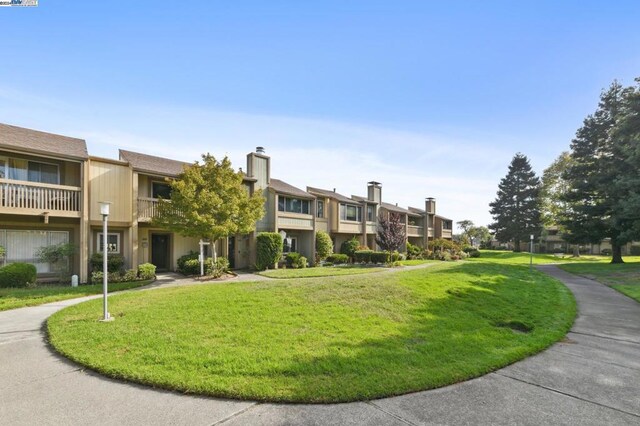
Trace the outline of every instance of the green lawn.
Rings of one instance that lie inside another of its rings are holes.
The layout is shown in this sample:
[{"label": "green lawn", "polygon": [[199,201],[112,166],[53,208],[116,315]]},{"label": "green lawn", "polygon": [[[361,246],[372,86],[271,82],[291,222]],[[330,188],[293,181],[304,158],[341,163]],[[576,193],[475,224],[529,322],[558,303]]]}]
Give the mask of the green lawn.
[{"label": "green lawn", "polygon": [[623,257],[625,264],[595,263],[573,264],[562,265],[561,268],[568,272],[593,279],[611,287],[640,302],[640,256],[630,257]]},{"label": "green lawn", "polygon": [[[102,293],[102,284],[98,285],[82,285],[77,287],[65,286],[42,286],[31,289],[25,288],[0,288],[0,311],[30,306],[35,306],[47,303],[90,295]],[[114,283],[109,284],[109,292],[119,291],[137,287],[147,284],[152,281],[139,281],[135,282]]]},{"label": "green lawn", "polygon": [[334,266],[316,267],[297,269],[290,268],[288,269],[282,269],[268,270],[260,272],[258,274],[266,277],[283,279],[302,278],[336,276],[364,274],[383,271],[384,267],[380,267],[353,265],[345,265],[343,266]]},{"label": "green lawn", "polygon": [[[531,255],[527,252],[518,252],[494,250],[481,250],[481,258],[468,259],[472,261],[491,262],[496,262],[504,264],[529,264]],[[570,256],[572,255],[556,256],[552,254],[533,253],[533,264],[566,263],[578,263],[610,262],[611,256],[582,255],[577,258]]]},{"label": "green lawn", "polygon": [[59,311],[48,320],[49,341],[58,351],[77,362],[112,377],[184,392],[253,400],[303,402],[334,402],[372,399],[448,385],[490,372],[544,349],[567,334],[575,315],[575,302],[569,291],[555,279],[521,265],[479,261],[440,263],[429,268],[391,273],[194,286],[121,294],[111,298],[110,309],[116,320],[109,323],[100,323],[100,300],[90,301]]},{"label": "green lawn", "polygon": [[413,260],[404,260],[399,263],[403,266],[415,266],[424,264],[429,263],[438,263],[441,261],[433,260],[411,259]]}]

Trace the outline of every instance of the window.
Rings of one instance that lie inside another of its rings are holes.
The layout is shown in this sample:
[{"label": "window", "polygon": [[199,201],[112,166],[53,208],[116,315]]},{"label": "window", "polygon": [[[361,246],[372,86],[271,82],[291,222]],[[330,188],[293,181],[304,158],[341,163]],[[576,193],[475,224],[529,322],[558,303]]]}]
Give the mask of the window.
[{"label": "window", "polygon": [[[107,244],[109,253],[121,253],[120,240],[120,233],[107,233]],[[104,245],[103,233],[98,233],[98,236],[96,240],[97,245],[96,250],[97,253],[103,253],[103,243]]]},{"label": "window", "polygon": [[[285,238],[283,241],[283,253],[287,253],[296,252],[297,250],[297,239],[296,237],[292,237],[290,238]],[[290,244],[286,241],[290,240]]]},{"label": "window", "polygon": [[278,199],[278,209],[279,211],[305,214],[309,214],[309,200],[305,200],[296,198],[292,198],[279,196]]},{"label": "window", "polygon": [[451,230],[452,228],[452,222],[450,221],[443,221],[443,223],[442,228],[446,230]]},{"label": "window", "polygon": [[374,206],[372,205],[368,205],[367,208],[367,221],[372,222],[376,221],[375,220],[374,210]]},{"label": "window", "polygon": [[317,200],[317,209],[316,216],[319,218],[324,218],[324,201],[322,200]]},{"label": "window", "polygon": [[51,184],[60,184],[59,173],[59,167],[55,164],[32,161],[22,159],[8,158],[10,159],[0,161],[0,166],[2,166],[2,176],[7,175],[9,179]]},{"label": "window", "polygon": [[340,204],[340,216],[341,220],[352,221],[356,221],[360,222],[362,218],[362,207],[353,205],[345,204]]},{"label": "window", "polygon": [[69,242],[69,232],[65,231],[18,230],[0,230],[0,244],[7,250],[4,259],[0,259],[0,267],[3,263],[24,262],[34,264],[38,274],[55,272],[53,265],[46,263],[39,263],[36,254],[39,248],[49,246],[57,245]]},{"label": "window", "polygon": [[166,183],[160,182],[152,182],[152,198],[162,198],[167,200],[171,198],[171,186]]}]

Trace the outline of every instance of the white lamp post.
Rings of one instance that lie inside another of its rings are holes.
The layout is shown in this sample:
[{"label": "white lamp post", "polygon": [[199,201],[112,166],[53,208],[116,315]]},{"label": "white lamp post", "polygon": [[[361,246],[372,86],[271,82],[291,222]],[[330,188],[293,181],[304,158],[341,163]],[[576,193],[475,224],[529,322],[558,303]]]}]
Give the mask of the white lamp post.
[{"label": "white lamp post", "polygon": [[100,208],[100,212],[103,218],[103,317],[100,321],[111,321],[113,320],[108,311],[107,301],[108,287],[108,236],[107,238],[108,227],[107,223],[110,210],[110,202],[99,202]]},{"label": "white lamp post", "polygon": [[532,269],[533,251],[534,236],[532,233],[530,236],[530,269]]}]

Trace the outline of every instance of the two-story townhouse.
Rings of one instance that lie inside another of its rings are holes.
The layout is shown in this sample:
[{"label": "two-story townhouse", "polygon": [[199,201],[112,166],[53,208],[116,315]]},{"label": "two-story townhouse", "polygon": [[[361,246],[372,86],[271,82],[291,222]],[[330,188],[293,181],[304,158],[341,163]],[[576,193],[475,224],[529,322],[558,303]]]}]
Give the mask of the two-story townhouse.
[{"label": "two-story townhouse", "polygon": [[[36,266],[39,278],[45,280],[54,275],[53,265],[39,262],[35,255],[39,248],[64,243],[72,243],[81,247],[87,244],[88,214],[88,197],[85,189],[88,176],[88,154],[85,140],[3,124],[0,124],[0,245],[6,249],[6,254],[0,261],[0,265],[11,262],[29,262]],[[70,270],[85,280],[87,275],[87,253],[80,249],[70,261]]]},{"label": "two-story townhouse", "polygon": [[453,234],[452,236],[453,228],[453,220],[444,217],[439,215],[435,215],[434,226],[434,235],[437,240],[439,238],[443,239],[452,240]]}]

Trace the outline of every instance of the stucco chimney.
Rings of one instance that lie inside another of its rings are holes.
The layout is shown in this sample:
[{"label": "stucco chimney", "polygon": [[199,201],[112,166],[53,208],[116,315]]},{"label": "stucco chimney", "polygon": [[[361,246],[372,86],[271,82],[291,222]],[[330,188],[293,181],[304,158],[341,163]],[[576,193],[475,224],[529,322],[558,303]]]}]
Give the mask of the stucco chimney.
[{"label": "stucco chimney", "polygon": [[375,202],[379,204],[381,203],[381,183],[375,181],[371,181],[369,182],[368,183],[368,200],[371,201]]}]

